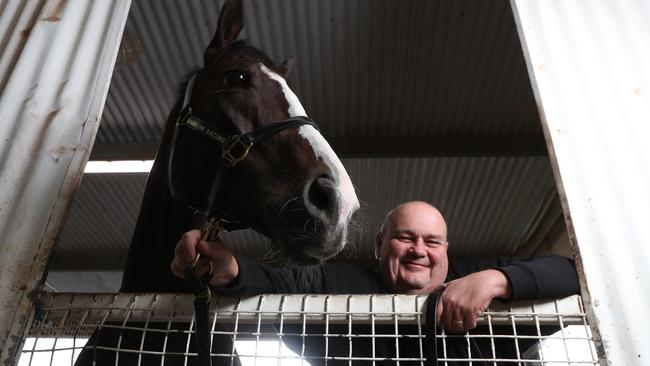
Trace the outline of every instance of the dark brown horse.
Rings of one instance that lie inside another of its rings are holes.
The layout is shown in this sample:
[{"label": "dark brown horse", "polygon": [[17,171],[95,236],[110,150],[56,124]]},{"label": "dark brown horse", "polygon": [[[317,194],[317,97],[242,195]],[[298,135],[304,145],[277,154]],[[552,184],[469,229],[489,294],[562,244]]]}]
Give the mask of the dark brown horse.
[{"label": "dark brown horse", "polygon": [[[264,53],[236,39],[243,26],[242,0],[228,0],[222,8],[216,33],[204,53],[204,66],[196,72],[184,90],[184,95],[171,112],[163,135],[163,139],[147,183],[140,213],[129,251],[121,291],[126,292],[189,292],[186,280],[173,276],[170,270],[175,244],[184,232],[203,225],[206,214],[217,212],[225,224],[244,224],[269,237],[277,252],[293,265],[317,264],[333,256],[342,250],[350,239],[350,223],[359,206],[352,184],[340,161],[316,127],[308,120],[304,109],[285,81],[287,66],[275,66]],[[103,329],[90,339],[76,364],[115,364],[115,355],[100,349],[115,347],[119,338],[121,348],[138,350],[142,333]],[[226,174],[221,171],[224,146],[231,146],[236,163]],[[252,147],[236,136],[257,131],[272,131]],[[170,338],[166,343],[166,350],[184,350],[187,338],[183,335],[176,341]],[[155,335],[147,336],[145,349],[162,351],[163,338],[157,339]],[[121,365],[137,361],[137,355],[126,353],[118,357]],[[141,363],[160,364],[160,356],[145,355]],[[221,341],[229,353],[231,342],[214,338],[213,345],[218,348]],[[182,364],[183,358],[165,357],[165,364]],[[288,127],[274,129],[285,120],[300,121]],[[214,177],[219,177],[218,190],[213,189]]]},{"label": "dark brown horse", "polygon": [[[285,129],[253,146],[244,159],[230,170],[216,196],[219,211],[267,236],[280,252],[295,265],[316,264],[336,254],[346,245],[350,220],[359,206],[352,184],[340,161],[317,129],[310,124]],[[187,291],[183,281],[173,276],[169,269],[175,244],[182,234],[198,224],[193,209],[202,210],[187,203],[205,203],[222,154],[222,148],[208,138],[188,128],[179,129],[176,144],[172,142],[179,111],[183,106],[180,100],[169,117],[160,149],[148,180],[140,214],[131,245],[123,279],[122,292],[173,292]],[[235,135],[258,130],[292,117],[306,116],[306,112],[285,81],[286,68],[275,66],[265,54],[241,41],[235,41],[243,26],[241,1],[228,1],[223,7],[216,32],[204,55],[204,67],[198,71],[189,102],[193,114],[224,134]],[[170,165],[172,169],[171,179],[177,198],[170,195],[168,180]],[[172,147],[174,151],[172,165],[168,164]]]}]

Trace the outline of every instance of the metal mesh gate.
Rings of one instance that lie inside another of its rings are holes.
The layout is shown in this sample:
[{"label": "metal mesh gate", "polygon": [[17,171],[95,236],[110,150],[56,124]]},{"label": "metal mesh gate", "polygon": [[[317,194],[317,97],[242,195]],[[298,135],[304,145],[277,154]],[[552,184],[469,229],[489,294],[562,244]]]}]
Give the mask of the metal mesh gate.
[{"label": "metal mesh gate", "polygon": [[[427,298],[423,296],[397,295],[263,295],[249,298],[216,298],[211,309],[213,349],[214,364],[274,365],[401,364],[425,365],[427,352],[435,341],[426,337],[425,311]],[[85,363],[139,365],[191,364],[196,355],[193,351],[194,333],[192,298],[188,295],[156,294],[47,294],[39,320],[34,322],[20,356],[19,365],[72,365],[80,354]],[[449,334],[439,330],[435,340],[439,364],[530,364],[561,365],[598,364],[598,357],[591,330],[587,324],[582,302],[578,295],[555,301],[508,304],[494,303],[480,319],[478,328],[465,334]]]}]

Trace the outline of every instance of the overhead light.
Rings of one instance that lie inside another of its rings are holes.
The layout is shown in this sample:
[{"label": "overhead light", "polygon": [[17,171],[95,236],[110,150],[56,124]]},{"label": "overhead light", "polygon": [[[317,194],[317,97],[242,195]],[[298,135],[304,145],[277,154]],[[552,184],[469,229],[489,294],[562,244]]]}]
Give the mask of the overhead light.
[{"label": "overhead light", "polygon": [[146,173],[150,172],[154,161],[152,160],[125,160],[121,161],[88,161],[84,171],[86,173]]}]

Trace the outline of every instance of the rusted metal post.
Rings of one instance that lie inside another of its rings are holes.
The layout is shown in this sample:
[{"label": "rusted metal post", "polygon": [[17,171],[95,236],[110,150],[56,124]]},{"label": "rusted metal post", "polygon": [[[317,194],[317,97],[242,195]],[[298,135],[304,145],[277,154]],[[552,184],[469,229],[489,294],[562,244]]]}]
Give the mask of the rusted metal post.
[{"label": "rusted metal post", "polygon": [[2,365],[16,364],[25,332],[30,323],[33,311],[32,299],[38,291],[48,258],[83,172],[99,123],[131,0],[96,1],[74,0],[45,0],[41,1],[10,1],[5,4],[0,15],[0,34],[7,35],[0,51],[0,159],[0,344]]}]

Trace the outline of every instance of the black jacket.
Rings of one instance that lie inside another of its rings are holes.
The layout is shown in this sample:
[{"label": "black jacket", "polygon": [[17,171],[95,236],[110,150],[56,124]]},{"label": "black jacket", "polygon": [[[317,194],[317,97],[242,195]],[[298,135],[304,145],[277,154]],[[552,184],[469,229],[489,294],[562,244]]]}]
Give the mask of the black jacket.
[{"label": "black jacket", "polygon": [[[368,294],[389,292],[377,270],[346,263],[328,263],[307,269],[274,268],[240,255],[237,259],[239,266],[239,275],[225,287],[214,289],[216,293],[223,295],[254,295],[266,293],[346,294]],[[551,299],[579,293],[578,277],[572,260],[559,256],[546,256],[527,260],[518,259],[496,258],[462,260],[450,262],[447,281],[463,277],[469,274],[492,268],[499,270],[507,276],[512,289],[512,301],[539,299]]]},{"label": "black jacket", "polygon": [[[216,293],[223,295],[253,295],[265,293],[353,294],[389,293],[377,269],[365,268],[353,264],[329,263],[307,270],[273,268],[244,257],[238,257],[240,271],[237,277],[227,286],[215,289]],[[326,333],[324,325],[308,325],[305,331],[306,336],[290,336],[303,333],[302,327],[285,324],[283,330],[285,343],[297,353],[303,353],[312,365],[324,364],[325,348],[329,356],[328,365],[348,365],[347,357],[371,357],[374,339],[375,358],[381,358],[385,360],[376,364],[396,364],[391,359],[396,357],[399,349],[399,359],[422,357],[421,349],[417,338],[373,337],[370,334],[419,334],[418,330],[413,327],[399,325],[397,331],[394,326],[376,326],[374,331],[365,325],[354,326],[352,330],[345,326],[331,326],[326,330],[330,337],[312,336]],[[572,260],[558,256],[547,256],[528,260],[499,258],[462,260],[450,262],[447,282],[479,271],[492,268],[506,274],[512,290],[512,300],[554,299],[580,293],[577,274]],[[468,343],[463,338],[448,339],[445,345],[447,358],[467,358]],[[514,341],[510,338],[493,337],[496,355],[501,358],[516,358]],[[474,357],[492,357],[492,347],[489,338],[470,342],[470,347]],[[520,339],[517,344],[522,353],[537,341]],[[536,334],[536,328],[517,326],[517,335]],[[491,334],[512,334],[512,327],[507,326],[502,329],[495,325]],[[559,329],[554,327],[542,327],[541,334],[549,334]],[[488,329],[477,327],[471,334],[490,334]],[[442,345],[438,338],[438,357],[443,356]],[[372,361],[363,361],[356,359],[353,364],[372,364]],[[421,364],[417,362],[401,361],[400,364]],[[354,337],[345,336],[350,332],[358,336]],[[336,357],[344,358],[337,361]]]}]

